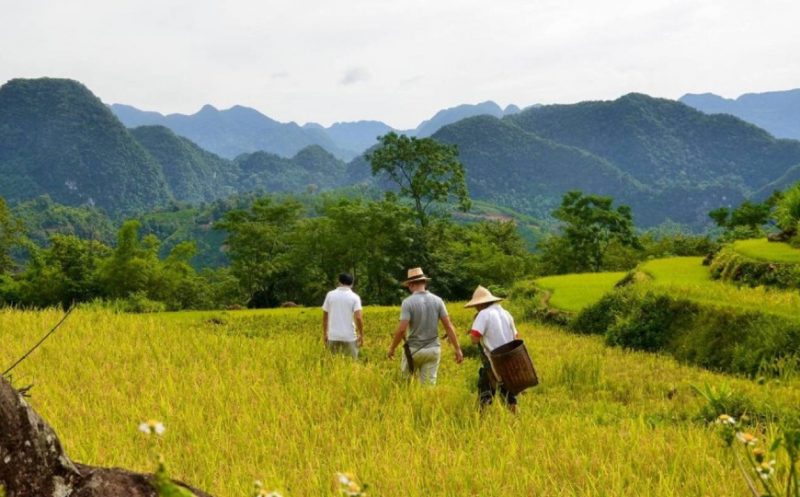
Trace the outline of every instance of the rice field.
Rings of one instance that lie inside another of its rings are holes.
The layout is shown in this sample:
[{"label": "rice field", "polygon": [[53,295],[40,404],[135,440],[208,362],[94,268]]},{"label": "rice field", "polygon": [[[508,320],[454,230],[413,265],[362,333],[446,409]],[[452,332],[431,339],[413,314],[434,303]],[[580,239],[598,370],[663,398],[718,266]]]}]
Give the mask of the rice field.
[{"label": "rice field", "polygon": [[786,243],[776,242],[770,242],[766,238],[758,239],[741,240],[734,243],[732,248],[747,258],[763,261],[781,263],[800,264],[800,249],[795,248]]},{"label": "rice field", "polygon": [[615,284],[625,276],[626,272],[603,272],[601,273],[592,273],[572,274],[546,277],[535,280],[537,286],[551,292],[549,305],[559,309],[571,312],[577,312],[599,300],[604,294],[613,289]]},{"label": "rice field", "polygon": [[[453,363],[451,349],[444,345],[438,385],[429,388],[403,382],[397,361],[384,358],[399,309],[369,307],[364,310],[367,339],[360,362],[332,356],[322,349],[320,312],[316,309],[129,315],[92,310],[76,310],[60,330],[14,372],[15,385],[33,384],[31,404],[53,425],[72,458],[85,463],[152,471],[156,453],[163,453],[172,475],[222,497],[251,495],[255,479],[287,496],[334,495],[331,482],[334,472],[351,471],[368,484],[370,496],[498,496],[521,495],[602,496],[745,495],[747,491],[713,428],[697,417],[705,401],[692,391],[691,385],[726,385],[754,402],[798,406],[800,389],[795,381],[757,383],[681,365],[668,357],[604,347],[601,338],[571,335],[554,328],[522,323],[518,326],[536,363],[542,384],[520,396],[521,412],[515,418],[497,404],[481,417],[476,407],[477,357],[466,336],[473,314],[458,305],[449,306],[468,358],[460,366]],[[0,367],[11,363],[59,319],[61,312],[2,310],[0,314]],[[139,423],[152,417],[167,426],[163,438],[154,439],[136,431]]]},{"label": "rice field", "polygon": [[796,319],[800,316],[800,292],[762,287],[741,287],[711,279],[707,267],[702,265],[702,257],[674,257],[654,260],[641,265],[639,269],[653,278],[651,282],[638,284],[649,284],[667,291],[676,296],[684,297],[706,304],[750,309]]}]

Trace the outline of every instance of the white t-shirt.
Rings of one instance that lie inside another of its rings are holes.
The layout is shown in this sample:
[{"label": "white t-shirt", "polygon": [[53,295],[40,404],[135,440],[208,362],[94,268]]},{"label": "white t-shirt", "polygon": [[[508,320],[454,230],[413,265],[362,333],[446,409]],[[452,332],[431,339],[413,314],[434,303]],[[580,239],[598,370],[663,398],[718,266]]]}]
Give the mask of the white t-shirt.
[{"label": "white t-shirt", "polygon": [[472,326],[471,333],[475,336],[481,336],[481,344],[487,354],[496,348],[509,342],[515,339],[516,334],[516,330],[513,318],[509,312],[502,308],[499,303],[495,303],[490,306],[480,311],[477,315]]},{"label": "white t-shirt", "polygon": [[343,341],[348,342],[355,341],[357,337],[355,327],[353,320],[353,313],[362,309],[360,297],[348,287],[341,286],[327,293],[322,309],[328,313],[328,340],[333,341]]}]

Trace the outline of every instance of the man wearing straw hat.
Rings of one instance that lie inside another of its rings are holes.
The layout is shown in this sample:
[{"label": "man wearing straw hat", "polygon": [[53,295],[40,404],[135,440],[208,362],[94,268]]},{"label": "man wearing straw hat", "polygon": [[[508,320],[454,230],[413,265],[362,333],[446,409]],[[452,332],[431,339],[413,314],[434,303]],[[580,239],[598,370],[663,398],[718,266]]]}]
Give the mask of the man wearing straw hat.
[{"label": "man wearing straw hat", "polygon": [[[479,401],[482,409],[492,403],[494,397],[497,390],[498,377],[494,371],[489,358],[491,351],[519,337],[513,318],[499,303],[503,299],[495,296],[486,288],[479,285],[473,294],[472,298],[464,307],[475,307],[478,311],[471,329],[470,334],[473,343],[481,345],[482,366],[479,371],[478,386]],[[516,412],[517,401],[516,396],[505,389],[502,383],[499,387],[500,393],[506,404],[512,412]]]},{"label": "man wearing straw hat", "polygon": [[420,267],[408,269],[407,280],[403,283],[412,294],[402,301],[400,320],[387,355],[391,360],[399,343],[405,338],[404,352],[401,362],[401,370],[409,376],[419,370],[419,379],[422,384],[436,384],[441,352],[438,334],[438,324],[440,320],[447,333],[448,338],[455,350],[455,360],[458,365],[463,361],[463,355],[452,324],[447,313],[443,300],[426,289],[429,279]]}]

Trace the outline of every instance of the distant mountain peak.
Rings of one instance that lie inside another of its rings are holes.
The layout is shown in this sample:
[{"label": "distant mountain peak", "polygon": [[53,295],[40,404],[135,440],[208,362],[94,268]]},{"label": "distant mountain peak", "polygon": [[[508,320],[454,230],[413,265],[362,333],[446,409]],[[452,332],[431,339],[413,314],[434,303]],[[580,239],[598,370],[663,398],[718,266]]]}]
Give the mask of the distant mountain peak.
[{"label": "distant mountain peak", "polygon": [[202,108],[195,114],[210,113],[216,113],[220,111],[217,108],[210,104],[206,104],[202,106]]}]

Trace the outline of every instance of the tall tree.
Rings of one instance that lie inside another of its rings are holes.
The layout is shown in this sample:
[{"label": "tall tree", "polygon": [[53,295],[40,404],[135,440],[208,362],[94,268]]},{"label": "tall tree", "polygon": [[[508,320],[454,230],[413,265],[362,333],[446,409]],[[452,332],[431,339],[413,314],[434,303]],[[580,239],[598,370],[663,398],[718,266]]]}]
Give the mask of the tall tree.
[{"label": "tall tree", "polygon": [[379,145],[375,150],[364,155],[371,164],[372,175],[385,173],[391,181],[398,184],[400,195],[408,197],[413,201],[416,218],[423,227],[427,226],[431,206],[437,203],[445,203],[455,199],[460,210],[467,211],[471,205],[465,179],[465,168],[458,158],[457,146],[440,143],[430,137],[420,139],[391,132],[379,138]]},{"label": "tall tree", "polygon": [[0,196],[0,275],[10,272],[14,267],[14,261],[11,255],[12,248],[18,244],[23,233],[23,228],[21,222],[12,215],[4,199]]},{"label": "tall tree", "polygon": [[623,246],[639,247],[639,242],[634,231],[631,209],[625,205],[620,205],[615,210],[612,206],[614,200],[610,197],[591,195],[585,195],[579,191],[570,191],[563,195],[561,206],[553,212],[553,216],[564,223],[563,235],[576,262],[594,271],[599,271],[603,266],[604,256],[611,242],[616,240]]},{"label": "tall tree", "polygon": [[249,305],[253,307],[262,307],[275,306],[290,295],[284,290],[293,286],[293,276],[290,256],[292,236],[300,219],[302,205],[292,199],[278,204],[268,197],[255,200],[249,211],[237,210],[228,212],[214,227],[227,232],[226,245],[230,254],[232,272],[238,278],[243,291],[251,296]]}]

